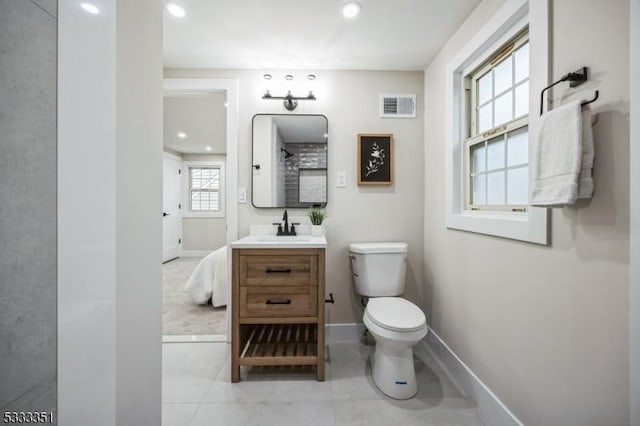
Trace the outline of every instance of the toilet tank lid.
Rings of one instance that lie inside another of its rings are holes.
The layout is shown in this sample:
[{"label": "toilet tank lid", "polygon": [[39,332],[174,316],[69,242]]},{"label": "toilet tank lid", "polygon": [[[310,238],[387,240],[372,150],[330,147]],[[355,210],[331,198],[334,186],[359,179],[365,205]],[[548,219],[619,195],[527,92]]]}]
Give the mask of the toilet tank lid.
[{"label": "toilet tank lid", "polygon": [[363,254],[382,253],[407,253],[408,249],[408,245],[403,242],[379,242],[377,243],[353,243],[349,245],[350,252],[355,253]]}]

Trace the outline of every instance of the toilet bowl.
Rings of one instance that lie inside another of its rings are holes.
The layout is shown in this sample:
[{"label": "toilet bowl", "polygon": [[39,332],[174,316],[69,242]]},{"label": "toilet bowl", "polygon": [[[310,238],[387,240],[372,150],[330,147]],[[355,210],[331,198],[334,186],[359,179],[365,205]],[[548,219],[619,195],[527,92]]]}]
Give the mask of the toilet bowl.
[{"label": "toilet bowl", "polygon": [[410,399],[417,393],[417,385],[412,348],[426,336],[428,332],[425,315],[417,306],[405,299],[398,297],[380,297],[369,300],[363,318],[365,326],[377,343],[372,358],[372,366],[373,378],[376,385],[384,394],[395,399]]},{"label": "toilet bowl", "polygon": [[372,359],[372,366],[374,383],[387,396],[397,399],[410,399],[417,393],[417,384],[413,359],[413,347],[427,335],[428,329],[425,316],[421,309],[406,299],[399,297],[404,291],[408,247],[406,243],[358,243],[350,245],[350,255],[356,292],[369,298],[363,317],[364,324],[377,343]]}]

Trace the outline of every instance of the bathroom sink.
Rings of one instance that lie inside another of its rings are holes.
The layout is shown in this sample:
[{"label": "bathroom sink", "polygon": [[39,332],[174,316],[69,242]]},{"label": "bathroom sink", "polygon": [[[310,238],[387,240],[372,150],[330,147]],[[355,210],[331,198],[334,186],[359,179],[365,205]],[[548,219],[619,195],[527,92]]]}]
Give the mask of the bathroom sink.
[{"label": "bathroom sink", "polygon": [[310,236],[303,235],[305,236],[260,236],[256,237],[256,241],[261,242],[285,242],[289,243],[296,242],[305,242],[310,241]]},{"label": "bathroom sink", "polygon": [[281,248],[285,249],[290,248],[326,248],[327,242],[324,237],[316,237],[309,235],[283,236],[268,235],[250,235],[232,243],[231,248],[253,248],[276,249]]}]

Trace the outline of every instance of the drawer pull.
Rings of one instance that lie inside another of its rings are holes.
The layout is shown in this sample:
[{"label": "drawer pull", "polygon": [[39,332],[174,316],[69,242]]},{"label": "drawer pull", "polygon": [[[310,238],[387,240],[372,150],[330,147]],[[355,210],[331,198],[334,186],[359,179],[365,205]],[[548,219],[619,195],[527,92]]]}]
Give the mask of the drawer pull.
[{"label": "drawer pull", "polygon": [[291,300],[290,299],[280,300],[274,300],[268,299],[265,303],[269,305],[287,305],[291,304]]},{"label": "drawer pull", "polygon": [[290,273],[293,271],[289,268],[267,268],[266,271],[266,273]]}]

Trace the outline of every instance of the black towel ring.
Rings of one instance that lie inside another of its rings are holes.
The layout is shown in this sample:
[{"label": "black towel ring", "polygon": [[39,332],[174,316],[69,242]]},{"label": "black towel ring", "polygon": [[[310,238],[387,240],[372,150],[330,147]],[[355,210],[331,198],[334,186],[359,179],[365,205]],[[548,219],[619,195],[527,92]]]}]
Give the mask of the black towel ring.
[{"label": "black towel ring", "polygon": [[[544,110],[544,93],[549,89],[562,82],[567,81],[570,83],[570,87],[575,87],[587,81],[588,77],[588,67],[582,67],[582,68],[573,72],[569,73],[564,76],[559,80],[546,87],[541,91],[540,98],[540,114],[542,117]],[[581,103],[581,107],[582,106],[593,103],[599,98],[599,92],[597,89],[595,92],[594,98],[588,101]]]},{"label": "black towel ring", "polygon": [[581,103],[581,106],[584,106],[592,103],[596,101],[599,97],[599,92],[597,89],[595,92],[595,95],[593,99],[586,101]]}]

